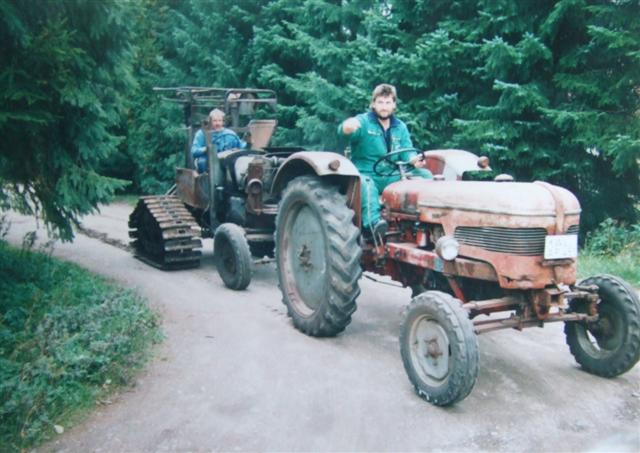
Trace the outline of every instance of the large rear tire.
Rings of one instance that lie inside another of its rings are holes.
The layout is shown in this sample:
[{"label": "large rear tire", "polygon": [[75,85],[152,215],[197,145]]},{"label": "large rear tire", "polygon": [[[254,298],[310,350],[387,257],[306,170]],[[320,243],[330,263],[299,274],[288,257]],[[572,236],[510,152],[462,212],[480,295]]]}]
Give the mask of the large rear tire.
[{"label": "large rear tire", "polygon": [[414,298],[405,312],[400,339],[401,355],[406,372],[418,395],[436,406],[448,406],[465,398],[471,391],[477,380],[479,355],[477,337],[474,331],[473,325],[460,301],[445,293],[437,291],[427,291]]},{"label": "large rear tire", "polygon": [[229,288],[235,290],[243,290],[250,284],[251,278],[251,256],[248,244],[243,229],[237,225],[230,223],[224,223],[216,229],[214,240],[214,249],[218,272],[225,285]]},{"label": "large rear tire", "polygon": [[347,206],[346,199],[336,187],[315,176],[301,176],[290,182],[284,192],[277,215],[275,238],[279,283],[283,296],[283,301],[296,328],[310,336],[334,336],[343,331],[350,322],[356,307],[356,299],[360,292],[358,281],[362,273],[359,261],[362,252],[358,242],[359,231],[353,223],[354,212]]},{"label": "large rear tire", "polygon": [[[567,343],[571,353],[584,370],[595,375],[606,377],[612,377],[617,376],[631,369],[640,359],[640,302],[635,291],[624,280],[608,275],[597,275],[580,282],[580,286],[597,285],[600,299],[597,305],[599,319],[595,322],[567,322],[564,329]],[[580,312],[587,312],[587,307],[583,300],[573,300],[571,306],[572,310]]]}]

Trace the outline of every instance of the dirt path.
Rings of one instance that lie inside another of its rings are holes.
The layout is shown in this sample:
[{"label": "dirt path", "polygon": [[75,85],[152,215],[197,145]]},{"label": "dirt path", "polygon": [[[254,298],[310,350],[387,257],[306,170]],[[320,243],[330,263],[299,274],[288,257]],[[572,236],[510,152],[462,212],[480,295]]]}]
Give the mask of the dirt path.
[{"label": "dirt path", "polygon": [[[471,395],[453,408],[443,409],[426,404],[415,395],[402,368],[397,338],[402,310],[409,300],[409,292],[363,279],[358,311],[345,333],[334,339],[313,339],[300,334],[292,326],[281,303],[273,264],[258,267],[248,291],[236,292],[225,289],[215,271],[210,241],[206,241],[203,265],[197,270],[166,273],[142,264],[123,249],[80,234],[74,243],[57,245],[55,254],[140,291],[163,316],[166,341],[157,350],[155,359],[137,381],[136,387],[118,396],[111,405],[99,407],[83,424],[68,429],[58,438],[40,449],[44,451],[110,452],[127,451],[413,451],[437,450],[546,451],[640,451],[640,365],[618,379],[601,379],[582,372],[573,361],[564,342],[561,324],[523,332],[503,331],[480,337],[481,361],[479,379]],[[85,219],[84,227],[105,234],[115,244],[126,244],[126,220],[131,208],[123,204],[103,208],[102,214]],[[34,228],[31,220],[14,215],[10,241],[19,243],[22,234]]]}]

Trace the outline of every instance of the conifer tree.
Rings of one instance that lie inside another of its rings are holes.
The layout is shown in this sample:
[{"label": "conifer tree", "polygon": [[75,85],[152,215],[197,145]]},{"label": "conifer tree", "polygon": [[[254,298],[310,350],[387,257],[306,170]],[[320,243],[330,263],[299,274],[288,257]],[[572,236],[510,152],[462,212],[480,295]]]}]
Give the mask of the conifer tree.
[{"label": "conifer tree", "polygon": [[583,206],[583,227],[590,230],[606,216],[633,221],[638,217],[634,205],[640,192],[638,164],[640,129],[638,113],[640,102],[637,88],[640,84],[640,69],[637,50],[640,46],[640,26],[633,18],[640,14],[638,3],[629,1],[611,3],[564,0],[559,2],[492,2],[484,6],[482,14],[462,23],[467,30],[475,30],[477,36],[463,43],[475,46],[477,50],[472,70],[473,80],[481,90],[463,102],[459,117],[452,123],[457,130],[450,141],[459,146],[474,148],[490,154],[497,167],[513,173],[521,180],[542,179],[566,187],[578,195]]},{"label": "conifer tree", "polygon": [[79,215],[91,212],[99,202],[106,201],[124,182],[102,176],[95,169],[115,150],[121,139],[113,131],[121,123],[127,91],[134,83],[130,73],[129,18],[127,4],[116,0],[94,2],[67,0],[63,2],[23,2],[15,0],[0,0],[0,53],[4,61],[0,73],[0,95],[2,99],[0,110],[0,197],[3,206],[38,214],[66,240],[72,237],[71,225]]},{"label": "conifer tree", "polygon": [[266,2],[253,1],[230,3],[224,0],[204,1],[145,0],[135,23],[137,45],[134,72],[140,83],[134,95],[133,109],[128,122],[128,152],[136,168],[134,178],[135,188],[147,193],[160,193],[165,191],[173,184],[176,166],[184,166],[182,151],[186,140],[183,113],[179,105],[163,102],[161,93],[152,91],[154,87],[200,86],[237,87],[248,86],[247,73],[252,66],[248,59],[248,49],[257,15]]}]

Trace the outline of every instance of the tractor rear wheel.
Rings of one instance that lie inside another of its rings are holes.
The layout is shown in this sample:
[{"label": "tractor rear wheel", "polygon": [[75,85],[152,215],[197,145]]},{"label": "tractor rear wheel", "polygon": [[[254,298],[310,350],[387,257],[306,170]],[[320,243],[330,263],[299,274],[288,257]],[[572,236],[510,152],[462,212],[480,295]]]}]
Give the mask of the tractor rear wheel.
[{"label": "tractor rear wheel", "polygon": [[251,280],[251,256],[248,244],[243,229],[237,225],[230,223],[225,223],[217,227],[214,238],[214,251],[216,259],[218,273],[226,286],[231,289],[238,290],[243,290],[248,286]]},{"label": "tractor rear wheel", "polygon": [[275,238],[279,283],[283,296],[283,301],[296,328],[310,336],[334,336],[343,331],[351,320],[351,316],[356,309],[356,299],[360,292],[358,281],[362,273],[359,260],[361,252],[358,242],[359,231],[353,223],[354,212],[348,207],[345,196],[334,186],[315,176],[301,176],[290,182],[283,194],[276,220]]},{"label": "tractor rear wheel", "polygon": [[477,338],[471,321],[459,300],[439,291],[427,291],[414,298],[405,312],[400,339],[401,354],[404,366],[410,380],[419,396],[436,406],[447,406],[464,399],[471,391],[477,379],[479,355]]},{"label": "tractor rear wheel", "polygon": [[[629,284],[619,278],[607,275],[598,275],[586,279],[580,282],[580,286],[597,285],[600,299],[597,305],[599,319],[594,322],[565,322],[565,330],[566,340],[571,353],[584,370],[592,374],[605,377],[612,377],[617,376],[631,369],[640,359],[640,300]],[[581,300],[573,300],[570,307],[575,311],[586,312],[586,304],[580,304]]]}]

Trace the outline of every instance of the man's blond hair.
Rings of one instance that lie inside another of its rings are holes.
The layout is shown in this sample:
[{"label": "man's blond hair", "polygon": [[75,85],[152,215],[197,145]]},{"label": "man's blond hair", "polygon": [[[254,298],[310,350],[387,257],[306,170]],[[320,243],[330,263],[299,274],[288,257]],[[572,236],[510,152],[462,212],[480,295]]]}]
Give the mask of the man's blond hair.
[{"label": "man's blond hair", "polygon": [[380,84],[375,87],[372,93],[371,102],[372,107],[375,101],[379,97],[392,97],[394,102],[397,102],[397,94],[396,89],[393,85],[389,84]]}]

